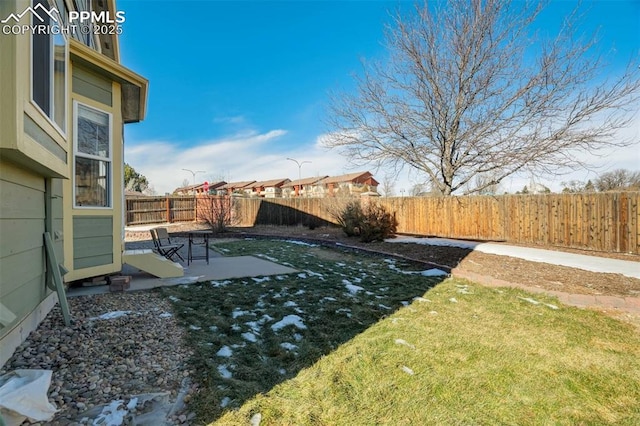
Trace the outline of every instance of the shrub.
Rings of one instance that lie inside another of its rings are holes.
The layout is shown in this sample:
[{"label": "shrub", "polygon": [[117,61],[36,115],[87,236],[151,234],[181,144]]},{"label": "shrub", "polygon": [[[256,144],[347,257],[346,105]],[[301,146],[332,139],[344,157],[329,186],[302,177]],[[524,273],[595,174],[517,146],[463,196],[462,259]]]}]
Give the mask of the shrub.
[{"label": "shrub", "polygon": [[360,203],[356,201],[349,201],[337,215],[338,222],[347,236],[351,237],[360,235],[360,229],[363,219],[363,212]]},{"label": "shrub", "polygon": [[197,219],[208,224],[212,231],[216,233],[223,233],[232,222],[236,216],[236,204],[232,197],[206,196],[206,197],[197,197]]},{"label": "shrub", "polygon": [[369,203],[363,210],[363,218],[360,227],[360,235],[361,241],[366,242],[381,241],[394,235],[398,224],[394,214],[388,213],[383,206],[373,203]]},{"label": "shrub", "polygon": [[385,207],[372,203],[368,204],[363,208],[359,202],[350,200],[337,216],[338,222],[347,236],[359,236],[363,242],[381,241],[392,236],[396,232],[397,226],[397,221],[394,215],[386,211]]}]

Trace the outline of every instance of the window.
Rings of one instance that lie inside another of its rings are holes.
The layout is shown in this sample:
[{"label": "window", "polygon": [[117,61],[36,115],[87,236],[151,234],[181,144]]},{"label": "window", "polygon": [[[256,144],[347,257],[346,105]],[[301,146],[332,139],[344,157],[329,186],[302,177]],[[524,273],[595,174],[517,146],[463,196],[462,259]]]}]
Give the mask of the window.
[{"label": "window", "polygon": [[[78,20],[72,23],[79,27],[80,31],[76,31],[72,32],[73,37],[87,46],[92,48],[96,51],[96,42],[95,44],[93,25],[91,20],[87,20],[83,21]],[[92,9],[90,0],[75,0],[74,3],[76,11],[81,12],[87,12],[91,13]]]},{"label": "window", "polygon": [[[49,34],[45,31],[34,31],[32,37],[32,100],[40,109],[56,126],[64,134],[66,130],[66,74],[67,40],[65,34]],[[37,24],[51,26],[55,22],[46,14],[41,14],[44,22]],[[40,5],[50,10],[47,0],[33,0],[33,7]],[[61,12],[56,18],[58,22],[63,22],[62,16],[67,12]]]},{"label": "window", "polygon": [[112,154],[111,114],[74,102],[74,152],[75,156],[74,167],[74,193],[76,207],[111,207]]}]

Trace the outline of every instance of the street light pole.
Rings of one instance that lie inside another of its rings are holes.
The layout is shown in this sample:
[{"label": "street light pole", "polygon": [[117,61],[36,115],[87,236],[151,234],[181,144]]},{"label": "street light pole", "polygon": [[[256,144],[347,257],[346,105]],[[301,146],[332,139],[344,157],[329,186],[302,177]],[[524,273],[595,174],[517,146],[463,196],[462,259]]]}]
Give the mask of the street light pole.
[{"label": "street light pole", "polygon": [[195,177],[197,173],[207,173],[204,171],[195,171],[188,169],[183,168],[182,170],[187,171],[191,173],[193,178],[193,184],[195,188],[196,180],[195,182]]},{"label": "street light pole", "polygon": [[288,158],[286,159],[294,162],[298,165],[299,173],[299,180],[301,180],[301,168],[303,164],[307,163],[311,163],[311,161],[304,161],[300,162],[292,158]]}]

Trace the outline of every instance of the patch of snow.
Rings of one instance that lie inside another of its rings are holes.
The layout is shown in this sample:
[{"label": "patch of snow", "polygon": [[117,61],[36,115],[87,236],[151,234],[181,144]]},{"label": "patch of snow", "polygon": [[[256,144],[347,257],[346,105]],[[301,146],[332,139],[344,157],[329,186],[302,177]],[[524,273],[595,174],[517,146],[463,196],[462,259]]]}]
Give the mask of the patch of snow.
[{"label": "patch of snow", "polygon": [[378,304],[378,308],[379,307],[386,310],[392,310],[392,308],[388,306],[382,304]]},{"label": "patch of snow", "polygon": [[431,302],[431,300],[421,297],[416,297],[412,300],[420,302],[425,303]]},{"label": "patch of snow", "polygon": [[456,303],[458,302],[456,298],[451,298],[448,300],[452,303]]},{"label": "patch of snow", "polygon": [[559,309],[559,307],[555,305],[551,304],[544,303],[544,305],[550,308],[550,309],[557,310]]},{"label": "patch of snow", "polygon": [[327,296],[325,297],[320,300],[321,302],[326,301],[337,301],[337,299],[332,297]]},{"label": "patch of snow", "polygon": [[442,270],[435,268],[419,272],[423,276],[444,276],[448,275],[448,273]]},{"label": "patch of snow", "polygon": [[266,314],[258,321],[261,323],[269,322],[274,320],[274,318],[267,314]]},{"label": "patch of snow", "polygon": [[301,241],[295,240],[285,240],[286,243],[294,244],[309,247],[318,247],[318,245]]},{"label": "patch of snow", "polygon": [[347,308],[342,308],[335,311],[337,313],[345,313],[348,318],[350,318],[352,317],[351,310]]},{"label": "patch of snow", "polygon": [[228,369],[227,365],[219,365],[217,368],[218,371],[221,376],[226,379],[231,379],[233,376],[232,372]]},{"label": "patch of snow", "polygon": [[322,280],[324,280],[324,278],[323,274],[319,273],[309,270],[305,270],[306,273],[310,276],[312,276],[320,278]]},{"label": "patch of snow", "polygon": [[212,286],[217,288],[226,286],[232,283],[232,281],[228,280],[220,281],[216,281],[214,280],[210,282]]},{"label": "patch of snow", "polygon": [[403,345],[408,347],[412,349],[415,349],[415,347],[414,345],[409,343],[403,339],[395,339],[395,343],[399,345]]},{"label": "patch of snow", "polygon": [[524,301],[528,302],[535,305],[539,305],[541,303],[531,298],[526,298],[518,296],[518,299],[520,299]]},{"label": "patch of snow", "polygon": [[228,397],[224,397],[221,401],[220,403],[220,407],[223,408],[227,407],[231,401],[232,400]]},{"label": "patch of snow", "polygon": [[260,283],[270,281],[270,277],[266,276],[261,278],[257,277],[252,277],[252,280],[257,283]]},{"label": "patch of snow", "polygon": [[346,265],[347,264],[340,262],[338,262],[334,265],[341,267],[345,267]]},{"label": "patch of snow", "polygon": [[402,366],[402,370],[406,373],[410,375],[414,375],[415,374],[413,370],[406,366]]},{"label": "patch of snow", "polygon": [[286,374],[286,370],[281,368],[281,369],[278,370],[278,371],[281,375],[285,375]]},{"label": "patch of snow", "polygon": [[304,310],[298,307],[296,307],[295,306],[294,311],[299,314],[303,314],[304,312]]},{"label": "patch of snow", "polygon": [[385,242],[394,243],[411,243],[423,245],[428,245],[463,248],[468,249],[472,249],[476,247],[481,243],[470,241],[460,240],[456,240],[441,238],[428,238],[406,237],[398,237],[391,239],[386,239]]},{"label": "patch of snow", "polygon": [[281,347],[287,350],[292,351],[296,350],[298,347],[298,346],[288,342],[284,342],[280,344]]},{"label": "patch of snow", "polygon": [[301,289],[294,294],[295,295],[302,295],[306,293],[306,291],[302,289]]},{"label": "patch of snow", "polygon": [[167,312],[164,312],[159,315],[160,318],[168,318],[173,316],[172,314]]},{"label": "patch of snow", "polygon": [[284,277],[280,275],[279,275],[275,277],[277,281],[278,280],[281,281],[286,279],[284,278],[286,277]]},{"label": "patch of snow", "polygon": [[260,426],[261,420],[262,420],[262,416],[261,413],[257,413],[253,415],[250,420],[250,426]]},{"label": "patch of snow", "polygon": [[296,341],[300,342],[303,338],[303,336],[302,335],[298,333],[294,333],[294,335],[293,336]]},{"label": "patch of snow", "polygon": [[348,291],[353,295],[357,294],[360,290],[361,291],[365,289],[362,287],[351,284],[348,280],[343,280],[342,282],[345,286]]},{"label": "patch of snow", "polygon": [[90,320],[106,320],[119,318],[127,315],[132,313],[132,311],[113,311],[101,315],[97,317],[94,317],[88,319]]},{"label": "patch of snow", "polygon": [[211,327],[210,325],[209,330],[214,332],[218,331],[218,327],[214,325],[212,326]]},{"label": "patch of snow", "polygon": [[409,302],[405,301],[401,301],[401,304],[404,306],[409,306]]},{"label": "patch of snow", "polygon": [[233,324],[231,328],[232,328],[233,331],[240,331],[243,329],[237,324]]},{"label": "patch of snow", "polygon": [[257,254],[258,257],[261,257],[266,259],[272,262],[278,262],[278,259],[274,258],[264,254]]},{"label": "patch of snow", "polygon": [[292,325],[300,329],[304,329],[308,328],[304,324],[303,319],[297,315],[287,315],[281,320],[271,326],[272,330],[277,331],[287,326]]},{"label": "patch of snow", "polygon": [[230,357],[233,355],[233,351],[227,346],[225,344],[216,354],[217,356],[224,357]]},{"label": "patch of snow", "polygon": [[253,343],[257,342],[257,338],[254,333],[246,332],[241,334],[242,338],[243,338],[248,341]]},{"label": "patch of snow", "polygon": [[245,325],[249,326],[252,330],[253,331],[257,333],[260,331],[260,323],[257,321],[249,321],[251,322],[246,322]]},{"label": "patch of snow", "polygon": [[174,296],[169,296],[169,299],[174,302],[179,302],[180,300],[180,299]]},{"label": "patch of snow", "polygon": [[188,327],[192,330],[199,330],[202,328],[200,327],[195,325],[191,325]]},{"label": "patch of snow", "polygon": [[232,312],[232,318],[235,319],[239,317],[244,315],[251,314],[251,312],[249,311],[244,311],[237,308],[233,311]]},{"label": "patch of snow", "polygon": [[298,278],[305,279],[307,278],[307,274],[305,273],[300,273],[296,276],[298,276]]}]

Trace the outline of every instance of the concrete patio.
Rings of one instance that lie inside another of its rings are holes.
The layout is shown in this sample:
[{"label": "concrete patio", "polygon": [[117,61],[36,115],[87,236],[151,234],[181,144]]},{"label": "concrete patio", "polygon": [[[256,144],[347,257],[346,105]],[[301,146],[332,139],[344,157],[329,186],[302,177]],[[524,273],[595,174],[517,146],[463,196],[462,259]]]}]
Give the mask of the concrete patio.
[{"label": "concrete patio", "polygon": [[[299,271],[261,258],[250,256],[244,256],[226,257],[209,248],[209,264],[203,259],[193,260],[188,266],[186,261],[179,261],[184,270],[184,276],[176,278],[158,278],[148,273],[128,265],[123,265],[122,275],[132,276],[129,288],[124,291],[136,291],[147,290],[160,287],[237,278],[244,278],[295,273]],[[110,289],[108,285],[97,285],[85,287],[72,287],[67,290],[67,297],[109,293]],[[147,249],[152,247],[151,241],[141,241],[126,244],[128,248],[141,249]],[[177,243],[185,243],[185,246],[179,251],[183,258],[187,259],[187,248],[186,239],[179,238],[171,239]],[[197,255],[203,255],[204,248],[199,246]]]}]

